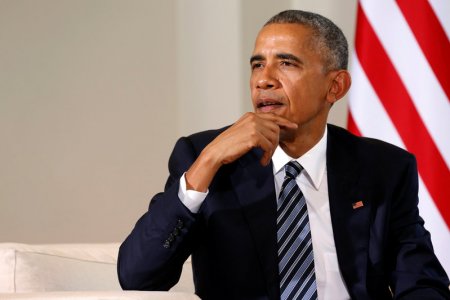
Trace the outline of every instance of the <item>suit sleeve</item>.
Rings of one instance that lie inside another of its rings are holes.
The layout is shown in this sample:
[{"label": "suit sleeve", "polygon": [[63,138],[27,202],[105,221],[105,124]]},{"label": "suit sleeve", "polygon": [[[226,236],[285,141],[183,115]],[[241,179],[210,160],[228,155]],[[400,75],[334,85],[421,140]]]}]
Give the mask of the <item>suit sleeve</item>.
[{"label": "suit sleeve", "polygon": [[164,192],[154,196],[150,203],[149,210],[139,219],[131,233],[120,246],[118,260],[118,270],[119,282],[124,290],[168,290],[178,282],[184,262],[191,253],[195,243],[196,231],[196,215],[190,212],[182,203],[178,197],[179,179],[195,160],[197,156],[188,138],[181,138],[176,144],[169,160],[169,177],[166,183]]},{"label": "suit sleeve", "polygon": [[391,286],[395,299],[450,299],[448,284],[449,284],[448,277],[434,254],[429,232],[424,227],[424,220],[419,216],[418,205],[418,178],[415,157],[409,156],[407,167],[404,170],[397,190],[398,194],[394,198],[391,209],[389,247],[391,261],[390,265],[394,266],[391,275]]}]

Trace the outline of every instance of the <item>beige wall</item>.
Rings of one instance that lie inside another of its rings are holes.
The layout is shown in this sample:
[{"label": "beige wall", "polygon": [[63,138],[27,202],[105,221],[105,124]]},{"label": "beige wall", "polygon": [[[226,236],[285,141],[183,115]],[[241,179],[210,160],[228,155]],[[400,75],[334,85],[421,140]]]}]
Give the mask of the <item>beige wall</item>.
[{"label": "beige wall", "polygon": [[[105,242],[122,240],[145,209],[151,196],[162,189],[167,173],[167,160],[177,136],[204,129],[219,127],[232,122],[245,111],[250,109],[248,91],[248,61],[257,31],[266,19],[280,10],[295,7],[321,12],[336,21],[353,41],[352,35],[356,0],[339,1],[339,5],[330,0],[313,1],[203,0],[142,1],[136,0],[0,0],[0,242],[9,241],[44,243],[49,242]],[[331,121],[345,126],[345,103],[335,106]]]},{"label": "beige wall", "polygon": [[2,1],[0,8],[0,241],[51,242],[94,241],[114,241],[122,239],[140,212],[146,209],[149,197],[164,183],[168,155],[177,135],[177,124],[174,118],[177,112],[175,72],[176,68],[175,5],[173,1],[162,1],[22,0]]}]

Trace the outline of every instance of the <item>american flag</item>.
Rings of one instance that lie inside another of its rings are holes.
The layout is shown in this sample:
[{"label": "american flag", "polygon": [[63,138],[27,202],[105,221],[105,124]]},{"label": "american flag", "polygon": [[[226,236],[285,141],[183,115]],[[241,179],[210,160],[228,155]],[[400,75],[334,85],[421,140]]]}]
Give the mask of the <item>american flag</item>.
[{"label": "american flag", "polygon": [[381,139],[408,150],[416,156],[419,174],[419,208],[427,229],[431,232],[435,252],[449,275],[450,273],[450,184],[450,42],[450,0],[358,0],[355,48],[352,57],[351,73],[353,81],[349,97],[349,110],[348,129],[356,134]]}]

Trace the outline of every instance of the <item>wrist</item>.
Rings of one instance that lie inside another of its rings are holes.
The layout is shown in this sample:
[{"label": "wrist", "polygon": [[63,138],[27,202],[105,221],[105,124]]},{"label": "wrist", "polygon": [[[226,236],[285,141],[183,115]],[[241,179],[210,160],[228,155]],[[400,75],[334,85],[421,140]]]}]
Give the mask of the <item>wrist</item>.
[{"label": "wrist", "polygon": [[197,159],[189,169],[186,173],[185,177],[186,181],[186,186],[187,190],[194,190],[200,192],[205,192],[207,191],[212,180],[222,164],[220,162],[216,157],[205,148],[201,153]]}]

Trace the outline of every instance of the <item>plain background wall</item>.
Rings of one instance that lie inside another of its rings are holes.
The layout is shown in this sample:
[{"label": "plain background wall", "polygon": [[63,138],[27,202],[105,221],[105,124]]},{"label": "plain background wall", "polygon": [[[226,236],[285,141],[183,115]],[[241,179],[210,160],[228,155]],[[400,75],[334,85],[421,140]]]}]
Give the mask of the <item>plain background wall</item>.
[{"label": "plain background wall", "polygon": [[[249,59],[257,32],[268,18],[283,9],[298,8],[319,12],[335,21],[343,30],[352,46],[356,0],[335,1],[329,0],[266,1],[258,0],[160,0],[156,1],[136,0],[0,0],[0,242],[10,241],[36,243],[61,242],[107,242],[123,240],[136,221],[146,210],[152,195],[162,190],[167,174],[167,160],[177,137],[201,130],[221,127],[233,122],[244,112],[251,109],[248,87]],[[346,100],[333,108],[329,121],[345,127]]]}]

